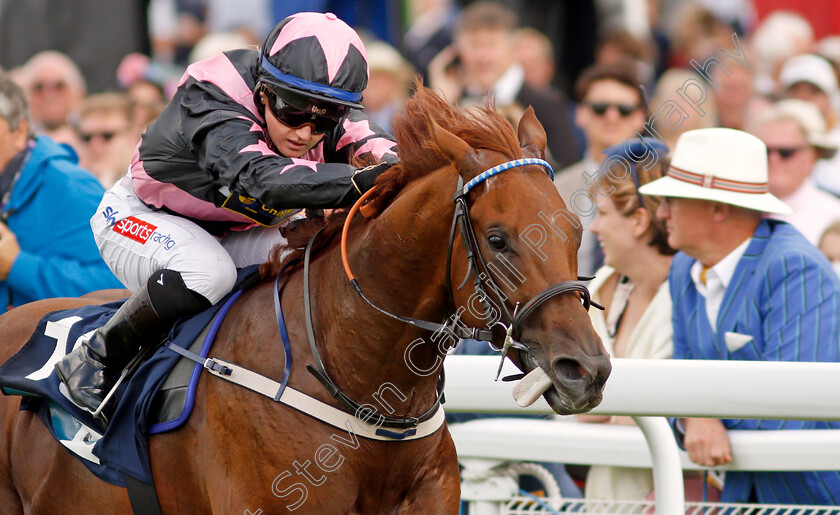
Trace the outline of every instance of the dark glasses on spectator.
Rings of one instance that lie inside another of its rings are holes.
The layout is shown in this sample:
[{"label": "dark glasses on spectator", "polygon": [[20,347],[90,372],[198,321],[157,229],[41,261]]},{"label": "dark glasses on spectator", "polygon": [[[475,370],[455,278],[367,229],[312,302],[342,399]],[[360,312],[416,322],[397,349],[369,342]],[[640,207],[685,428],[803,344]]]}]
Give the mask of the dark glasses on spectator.
[{"label": "dark glasses on spectator", "polygon": [[767,151],[768,159],[772,153],[777,153],[782,160],[786,160],[791,158],[799,151],[807,147],[805,146],[794,146],[790,147],[767,147]]},{"label": "dark glasses on spectator", "polygon": [[79,137],[83,142],[88,143],[95,138],[100,138],[107,142],[111,140],[118,135],[121,131],[101,131],[103,132],[79,133]]},{"label": "dark glasses on spectator", "polygon": [[308,124],[313,125],[313,134],[321,134],[332,131],[346,116],[348,112],[343,106],[329,107],[311,103],[307,106],[293,105],[269,87],[264,87],[263,91],[266,96],[269,110],[277,120],[291,128],[295,129]]},{"label": "dark glasses on spectator", "polygon": [[588,106],[596,115],[601,116],[605,115],[608,110],[612,107],[614,107],[622,117],[627,117],[634,113],[634,112],[642,107],[638,104],[625,104],[602,102],[584,102],[584,105]]},{"label": "dark glasses on spectator", "polygon": [[40,93],[46,90],[61,91],[68,87],[67,83],[62,81],[56,82],[38,82],[32,85],[32,90],[36,92]]}]

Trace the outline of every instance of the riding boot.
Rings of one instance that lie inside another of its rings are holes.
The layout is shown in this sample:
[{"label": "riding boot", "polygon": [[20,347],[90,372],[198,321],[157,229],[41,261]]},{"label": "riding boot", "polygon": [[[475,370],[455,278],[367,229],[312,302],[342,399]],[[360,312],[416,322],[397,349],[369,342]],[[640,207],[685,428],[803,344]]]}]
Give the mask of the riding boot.
[{"label": "riding boot", "polygon": [[[180,273],[165,269],[155,273],[144,286],[134,293],[101,328],[96,331],[89,340],[85,341],[56,364],[55,369],[59,379],[66,385],[71,401],[92,412],[98,408],[111,389],[122,370],[142,348],[148,345],[159,345],[177,319],[197,313],[210,306],[210,302],[202,296],[188,289],[184,284]],[[113,396],[101,411],[103,420],[107,425],[116,406]]]}]

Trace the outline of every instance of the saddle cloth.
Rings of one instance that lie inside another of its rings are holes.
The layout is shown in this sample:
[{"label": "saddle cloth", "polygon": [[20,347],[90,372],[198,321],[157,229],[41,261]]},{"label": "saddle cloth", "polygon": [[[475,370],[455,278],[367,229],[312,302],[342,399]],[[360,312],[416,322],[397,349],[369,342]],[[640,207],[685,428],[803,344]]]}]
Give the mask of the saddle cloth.
[{"label": "saddle cloth", "polygon": [[[21,395],[21,409],[32,410],[46,426],[54,438],[81,459],[89,470],[102,479],[116,485],[125,486],[124,474],[151,485],[152,479],[147,440],[147,436],[177,429],[187,420],[192,409],[195,389],[202,366],[179,355],[165,346],[160,347],[117,391],[118,404],[114,417],[107,429],[103,431],[101,423],[88,412],[76,406],[66,396],[66,390],[54,372],[54,364],[108,320],[124,301],[49,313],[40,321],[34,334],[20,351],[0,366],[0,390],[6,395]],[[231,293],[216,305],[197,315],[177,322],[167,338],[174,344],[206,358],[213,340],[205,337],[218,313],[218,324],[227,312],[219,312],[237,292],[247,289],[259,282],[258,265],[240,269],[236,285]]]}]

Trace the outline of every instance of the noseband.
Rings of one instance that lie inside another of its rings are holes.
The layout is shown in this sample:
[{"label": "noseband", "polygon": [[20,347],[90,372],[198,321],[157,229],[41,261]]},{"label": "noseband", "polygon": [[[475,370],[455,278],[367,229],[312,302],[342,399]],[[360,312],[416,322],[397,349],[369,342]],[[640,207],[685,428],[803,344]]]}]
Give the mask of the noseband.
[{"label": "noseband", "polygon": [[[554,173],[549,163],[541,159],[528,158],[511,161],[498,165],[479,174],[465,185],[459,174],[457,188],[454,195],[455,211],[449,236],[446,267],[446,279],[449,305],[452,315],[447,323],[442,324],[394,314],[378,306],[366,297],[350,268],[346,252],[348,230],[354,214],[376,189],[371,189],[362,196],[351,209],[346,218],[341,237],[341,255],[345,271],[354,289],[366,303],[384,315],[421,329],[445,334],[456,339],[473,339],[491,342],[493,338],[493,328],[497,325],[505,329],[506,335],[504,346],[495,350],[502,352],[502,362],[509,348],[516,348],[530,353],[530,349],[517,341],[527,318],[540,306],[553,297],[570,292],[578,292],[584,307],[588,310],[590,306],[601,307],[591,301],[589,291],[581,280],[588,280],[592,277],[582,277],[575,281],[563,281],[544,290],[520,307],[518,303],[512,314],[505,303],[506,298],[493,280],[488,267],[481,253],[479,243],[472,224],[466,197],[472,189],[493,176],[513,168],[530,165],[542,165],[553,182]],[[460,229],[468,263],[468,268],[463,281],[457,289],[461,290],[472,272],[475,291],[482,303],[487,324],[485,328],[469,328],[460,320],[461,314],[455,303],[451,277],[451,263],[456,227]],[[350,413],[354,412],[361,406],[345,395],[332,381],[324,367],[315,343],[308,300],[308,272],[309,254],[319,231],[313,235],[307,247],[304,262],[305,294],[307,329],[315,366],[306,367]],[[401,428],[412,427],[434,415],[441,402],[444,378],[442,369],[436,402],[427,412],[418,417],[399,418],[377,415],[383,426]],[[493,310],[487,293],[488,289],[494,292],[507,323],[489,318]]]}]

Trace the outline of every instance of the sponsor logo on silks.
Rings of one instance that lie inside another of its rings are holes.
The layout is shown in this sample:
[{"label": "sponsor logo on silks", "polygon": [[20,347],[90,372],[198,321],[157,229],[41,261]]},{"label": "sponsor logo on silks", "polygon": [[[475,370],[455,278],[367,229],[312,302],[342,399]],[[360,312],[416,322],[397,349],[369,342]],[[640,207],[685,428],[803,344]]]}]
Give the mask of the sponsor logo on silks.
[{"label": "sponsor logo on silks", "polygon": [[164,247],[165,250],[169,250],[175,246],[176,242],[167,234],[165,235],[157,231],[150,237],[150,241],[157,243]]},{"label": "sponsor logo on silks", "polygon": [[259,213],[260,204],[258,200],[254,198],[246,197],[238,194],[238,198],[242,208],[249,211],[253,213]]},{"label": "sponsor logo on silks", "polygon": [[311,112],[315,114],[320,116],[324,116],[326,114],[327,110],[324,108],[320,108],[314,105],[310,105],[310,108]]},{"label": "sponsor logo on silks", "polygon": [[119,212],[114,210],[111,206],[107,206],[102,213],[106,220],[107,227],[113,226],[116,222],[116,216]]},{"label": "sponsor logo on silks", "polygon": [[270,227],[275,226],[291,216],[301,211],[301,209],[288,209],[278,210],[265,205],[257,199],[241,195],[234,193],[229,196],[222,205],[222,207],[229,210],[237,213],[261,225]]},{"label": "sponsor logo on silks", "polygon": [[113,227],[113,231],[140,243],[145,244],[158,227],[131,216],[121,220]]},{"label": "sponsor logo on silks", "polygon": [[145,245],[149,241],[160,244],[165,250],[169,250],[175,246],[176,242],[167,234],[165,235],[157,231],[157,226],[133,217],[128,217],[115,224],[112,230],[121,235]]}]

